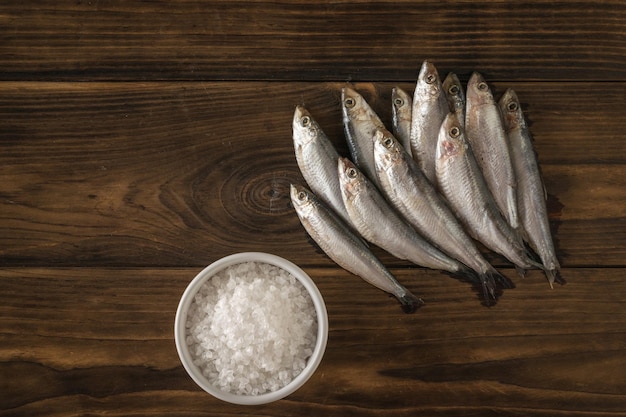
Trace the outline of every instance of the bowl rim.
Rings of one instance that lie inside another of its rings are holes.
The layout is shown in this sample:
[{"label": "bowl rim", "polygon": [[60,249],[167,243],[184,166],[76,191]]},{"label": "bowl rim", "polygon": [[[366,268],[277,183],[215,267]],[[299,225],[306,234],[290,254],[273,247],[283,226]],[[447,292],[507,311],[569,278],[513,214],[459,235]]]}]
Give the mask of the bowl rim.
[{"label": "bowl rim", "polygon": [[[208,393],[219,399],[230,403],[244,405],[256,405],[274,402],[291,394],[301,387],[313,374],[320,364],[326,348],[328,336],[328,316],[324,300],[317,286],[307,273],[291,261],[273,254],[262,252],[242,252],[229,255],[215,261],[200,271],[187,286],[180,300],[176,313],[174,328],[176,348],[180,359],[186,371],[198,386]],[[186,342],[186,317],[190,306],[198,289],[210,278],[220,271],[230,266],[246,262],[258,262],[274,265],[290,273],[303,285],[312,298],[317,316],[317,337],[313,352],[301,373],[285,386],[275,391],[254,396],[237,395],[229,392],[223,391],[212,385],[202,374],[199,368],[194,364]]]}]

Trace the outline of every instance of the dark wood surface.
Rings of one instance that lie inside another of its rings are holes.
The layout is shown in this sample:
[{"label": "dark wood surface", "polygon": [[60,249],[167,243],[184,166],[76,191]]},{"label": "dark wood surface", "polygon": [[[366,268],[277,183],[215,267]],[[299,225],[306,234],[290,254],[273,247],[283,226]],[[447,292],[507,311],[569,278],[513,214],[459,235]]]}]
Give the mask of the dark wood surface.
[{"label": "dark wood surface", "polygon": [[[496,416],[626,416],[626,117],[626,5],[622,2],[300,2],[205,2],[180,0],[171,2],[2,2],[0,14],[0,416],[166,416]],[[413,315],[405,315],[391,298],[334,265],[308,238],[289,203],[289,183],[302,181],[293,152],[291,121],[295,104],[305,104],[343,154],[347,154],[339,106],[340,88],[349,81],[389,124],[391,87],[398,85],[411,92],[421,61],[431,58],[442,74],[455,70],[465,83],[473,70],[481,71],[499,94],[510,86],[518,92],[532,132],[547,187],[550,217],[566,284],[550,289],[542,273],[533,270],[522,280],[504,259],[487,252],[487,257],[517,284],[493,308],[484,308],[469,287],[439,272],[415,267],[374,248],[375,252],[426,305]],[[317,283],[327,303],[330,325],[328,348],[319,370],[305,386],[285,399],[265,406],[235,406],[216,400],[196,386],[181,366],[173,341],[173,322],[178,301],[187,284],[204,266],[230,253],[259,250],[275,253],[301,265]]]}]

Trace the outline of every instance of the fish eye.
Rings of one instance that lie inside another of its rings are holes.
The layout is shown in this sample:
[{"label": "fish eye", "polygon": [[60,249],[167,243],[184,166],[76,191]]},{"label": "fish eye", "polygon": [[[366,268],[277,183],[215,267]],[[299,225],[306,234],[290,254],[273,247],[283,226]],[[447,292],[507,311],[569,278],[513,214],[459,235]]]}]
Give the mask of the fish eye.
[{"label": "fish eye", "polygon": [[311,118],[308,116],[303,116],[301,119],[301,124],[303,127],[307,127],[310,126],[311,122]]},{"label": "fish eye", "polygon": [[383,145],[388,148],[390,148],[393,144],[393,142],[391,138],[387,137],[383,139]]},{"label": "fish eye", "polygon": [[404,100],[401,98],[397,98],[394,100],[394,104],[398,107],[400,107],[404,105]]},{"label": "fish eye", "polygon": [[425,79],[426,83],[431,84],[433,84],[437,79],[436,75],[433,74],[429,74]]},{"label": "fish eye", "polygon": [[509,102],[507,106],[508,111],[510,111],[512,112],[517,110],[518,108],[518,104],[514,101],[510,102]]},{"label": "fish eye", "polygon": [[486,83],[484,82],[480,82],[477,87],[480,91],[487,91],[488,89],[488,87]]},{"label": "fish eye", "polygon": [[459,128],[455,126],[456,127],[452,127],[449,132],[451,137],[453,137],[455,138],[459,136],[461,132]]},{"label": "fish eye", "polygon": [[358,174],[357,173],[356,169],[352,168],[349,168],[347,172],[347,176],[352,179],[356,178]]},{"label": "fish eye", "polygon": [[451,85],[448,91],[451,95],[457,95],[460,91],[459,86],[455,85]]},{"label": "fish eye", "polygon": [[345,107],[350,108],[354,107],[356,104],[356,100],[353,98],[349,97],[345,99],[344,102]]},{"label": "fish eye", "polygon": [[299,201],[306,201],[307,197],[307,195],[304,191],[300,191],[299,193],[298,191],[297,197]]}]

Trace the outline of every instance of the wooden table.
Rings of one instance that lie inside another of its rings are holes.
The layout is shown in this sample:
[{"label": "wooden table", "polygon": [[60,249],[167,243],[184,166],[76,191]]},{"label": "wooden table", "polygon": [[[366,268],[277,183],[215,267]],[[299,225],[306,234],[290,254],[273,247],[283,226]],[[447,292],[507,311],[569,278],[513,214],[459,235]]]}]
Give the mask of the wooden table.
[{"label": "wooden table", "polygon": [[[626,116],[626,3],[619,1],[588,2],[394,1],[367,2],[303,1],[45,1],[10,1],[0,3],[0,416],[415,416],[626,416]],[[516,283],[493,308],[483,307],[468,286],[441,273],[420,268],[373,249],[409,289],[424,298],[426,305],[412,316],[403,314],[393,299],[336,266],[311,243],[289,203],[289,183],[302,181],[293,152],[291,121],[295,105],[304,103],[344,155],[347,151],[341,127],[340,90],[349,81],[389,124],[391,116],[390,93],[395,84],[412,91],[422,60],[431,59],[443,75],[454,70],[465,83],[474,69],[483,73],[498,95],[510,86],[518,92],[533,134],[548,192],[549,211],[566,285],[550,289],[542,273],[533,270],[522,280],[504,259],[487,252],[488,259]],[[268,405],[249,407],[231,405],[212,398],[193,383],[179,362],[173,339],[173,323],[178,301],[187,284],[204,266],[229,253],[259,250],[274,253],[297,263],[312,276],[326,300],[330,321],[329,347],[317,372],[305,386],[285,399]]]}]

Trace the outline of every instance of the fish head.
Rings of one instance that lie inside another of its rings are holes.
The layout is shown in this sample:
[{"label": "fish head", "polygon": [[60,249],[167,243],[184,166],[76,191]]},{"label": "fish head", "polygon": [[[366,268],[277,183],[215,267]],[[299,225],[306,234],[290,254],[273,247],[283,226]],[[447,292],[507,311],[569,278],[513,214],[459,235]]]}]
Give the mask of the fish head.
[{"label": "fish head", "polygon": [[386,170],[396,164],[399,163],[402,157],[402,152],[405,152],[402,146],[392,134],[385,129],[377,129],[374,134],[374,158],[377,170]]},{"label": "fish head", "polygon": [[441,126],[439,133],[437,146],[436,159],[444,162],[461,155],[466,151],[466,144],[464,131],[463,127],[453,113],[449,113],[444,120]]},{"label": "fish head", "polygon": [[455,73],[450,72],[446,77],[442,83],[443,89],[445,93],[451,110],[463,109],[465,105],[465,95],[463,90],[462,85],[458,77]]},{"label": "fish head", "polygon": [[295,147],[303,146],[316,140],[317,137],[323,133],[318,123],[313,118],[308,110],[299,104],[295,109],[292,124],[293,138]]},{"label": "fish head", "polygon": [[361,191],[366,185],[366,179],[363,173],[358,169],[354,163],[347,158],[343,157],[338,157],[338,174],[342,195],[345,201],[350,201],[357,197]]},{"label": "fish head", "polygon": [[435,65],[428,61],[424,61],[420,70],[417,81],[414,100],[418,100],[422,101],[427,100],[439,100],[439,99],[443,93],[443,88],[441,79]]},{"label": "fish head", "polygon": [[342,102],[342,111],[345,122],[346,121],[369,120],[377,117],[365,99],[356,90],[346,85],[342,90],[341,98]]},{"label": "fish head", "polygon": [[394,117],[399,120],[411,120],[411,114],[412,100],[410,96],[402,89],[398,87],[394,87],[392,90],[392,101]]},{"label": "fish head", "polygon": [[519,128],[525,128],[525,122],[522,111],[520,102],[519,101],[517,95],[513,89],[507,89],[498,102],[499,107],[501,112],[505,128],[508,131]]},{"label": "fish head", "polygon": [[290,193],[291,201],[296,211],[300,216],[309,210],[313,204],[314,200],[311,191],[305,187],[301,185],[297,184],[290,184]]},{"label": "fish head", "polygon": [[307,231],[312,228],[320,208],[320,202],[314,194],[310,190],[303,186],[298,184],[290,184],[290,195],[292,204],[301,223]]},{"label": "fish head", "polygon": [[482,75],[478,72],[474,72],[468,81],[467,86],[466,98],[467,102],[470,106],[476,105],[476,106],[488,104],[495,104],[495,102],[490,88]]}]

